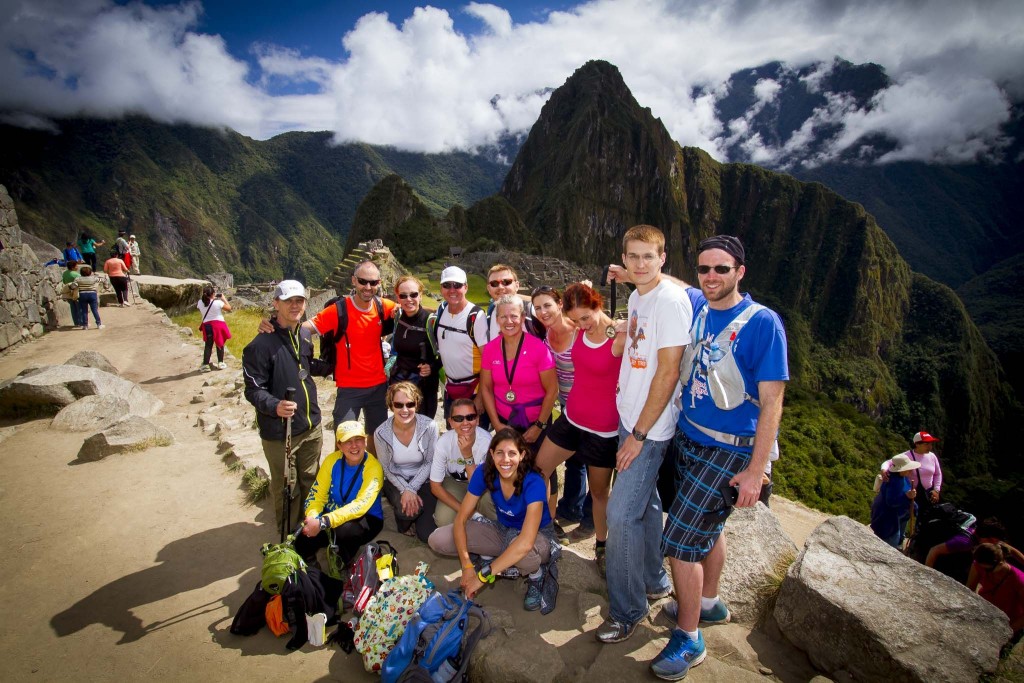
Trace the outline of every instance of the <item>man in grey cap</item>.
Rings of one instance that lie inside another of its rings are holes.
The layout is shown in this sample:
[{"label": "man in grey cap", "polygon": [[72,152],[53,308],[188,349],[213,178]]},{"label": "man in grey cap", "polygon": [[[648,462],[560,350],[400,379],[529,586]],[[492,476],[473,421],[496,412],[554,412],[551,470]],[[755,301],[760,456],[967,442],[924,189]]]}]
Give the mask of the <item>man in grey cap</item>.
[{"label": "man in grey cap", "polygon": [[140,260],[141,251],[135,235],[133,233],[129,238],[128,244],[131,257],[131,273],[136,275],[140,274]]},{"label": "man in grey cap", "polygon": [[[306,291],[302,284],[294,280],[282,280],[275,288],[273,306],[277,314],[271,321],[272,333],[256,335],[243,351],[243,373],[246,399],[256,408],[258,426],[271,477],[271,488],[278,528],[284,517],[285,450],[286,422],[290,417],[292,425],[292,446],[297,472],[297,485],[292,491],[291,515],[286,525],[290,529],[296,528],[303,518],[303,504],[316,478],[322,445],[321,416],[310,368],[313,362],[313,349],[311,333],[300,325],[306,306]],[[284,400],[287,388],[295,388],[294,396],[289,400]]]}]

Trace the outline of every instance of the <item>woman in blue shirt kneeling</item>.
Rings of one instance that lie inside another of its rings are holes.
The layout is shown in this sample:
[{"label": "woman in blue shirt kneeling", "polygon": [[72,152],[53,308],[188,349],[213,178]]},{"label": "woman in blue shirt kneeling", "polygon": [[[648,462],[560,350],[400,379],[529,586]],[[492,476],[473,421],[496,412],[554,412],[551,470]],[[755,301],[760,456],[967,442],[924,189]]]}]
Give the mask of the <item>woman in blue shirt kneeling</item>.
[{"label": "woman in blue shirt kneeling", "polygon": [[[493,583],[495,576],[514,566],[527,578],[528,588],[523,608],[533,611],[541,608],[543,573],[542,566],[549,562],[554,533],[547,504],[547,492],[545,478],[535,467],[533,454],[523,437],[515,430],[507,427],[498,431],[491,441],[488,456],[483,466],[476,468],[469,482],[467,492],[453,524],[441,527],[432,533],[428,541],[431,548],[442,555],[458,555],[463,569],[460,585],[466,596],[472,598],[486,583]],[[475,514],[478,502],[485,491],[490,491],[496,512],[497,523]],[[480,555],[485,564],[478,570],[473,564],[469,553]]]}]

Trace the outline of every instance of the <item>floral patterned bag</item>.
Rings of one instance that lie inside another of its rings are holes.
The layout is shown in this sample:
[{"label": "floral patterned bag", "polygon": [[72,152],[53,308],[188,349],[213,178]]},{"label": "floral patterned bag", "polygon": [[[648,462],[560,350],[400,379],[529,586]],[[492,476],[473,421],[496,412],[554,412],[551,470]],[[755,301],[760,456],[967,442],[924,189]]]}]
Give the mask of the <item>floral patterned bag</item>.
[{"label": "floral patterned bag", "polygon": [[414,574],[397,576],[383,582],[366,607],[355,630],[354,642],[356,650],[361,653],[365,669],[369,672],[379,672],[384,661],[404,632],[407,625],[417,613],[420,607],[434,591],[434,585],[426,576],[428,565],[421,561],[417,566]]}]

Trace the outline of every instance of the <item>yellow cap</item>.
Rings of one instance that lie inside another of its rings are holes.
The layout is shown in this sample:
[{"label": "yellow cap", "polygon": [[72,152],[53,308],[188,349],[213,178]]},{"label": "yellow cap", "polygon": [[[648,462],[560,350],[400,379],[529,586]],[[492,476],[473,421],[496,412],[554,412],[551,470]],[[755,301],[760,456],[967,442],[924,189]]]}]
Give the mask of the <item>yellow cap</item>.
[{"label": "yellow cap", "polygon": [[358,421],[347,421],[342,423],[337,427],[336,434],[336,438],[337,442],[343,443],[357,437],[361,437],[366,438],[366,434],[362,424]]}]

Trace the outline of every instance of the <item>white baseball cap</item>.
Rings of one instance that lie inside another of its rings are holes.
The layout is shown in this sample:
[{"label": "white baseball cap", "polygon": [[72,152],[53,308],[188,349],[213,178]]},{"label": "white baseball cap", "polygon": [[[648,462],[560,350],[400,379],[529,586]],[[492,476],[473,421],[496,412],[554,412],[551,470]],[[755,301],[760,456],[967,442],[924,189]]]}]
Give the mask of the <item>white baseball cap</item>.
[{"label": "white baseball cap", "polygon": [[463,284],[467,284],[467,276],[465,271],[459,267],[451,266],[446,268],[442,271],[440,279],[441,283],[448,282],[455,282]]},{"label": "white baseball cap", "polygon": [[274,293],[274,299],[282,300],[286,300],[297,297],[307,298],[304,286],[299,282],[295,280],[283,280],[276,285]]}]

